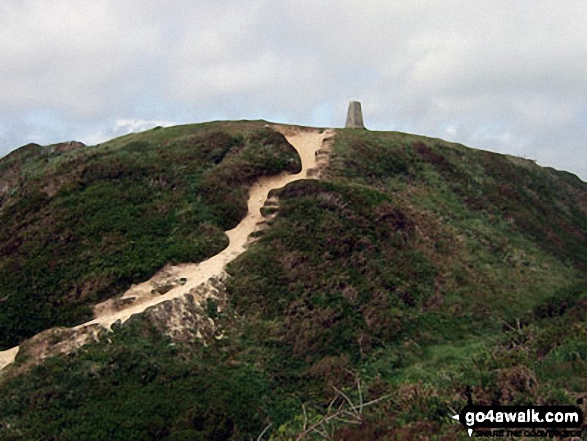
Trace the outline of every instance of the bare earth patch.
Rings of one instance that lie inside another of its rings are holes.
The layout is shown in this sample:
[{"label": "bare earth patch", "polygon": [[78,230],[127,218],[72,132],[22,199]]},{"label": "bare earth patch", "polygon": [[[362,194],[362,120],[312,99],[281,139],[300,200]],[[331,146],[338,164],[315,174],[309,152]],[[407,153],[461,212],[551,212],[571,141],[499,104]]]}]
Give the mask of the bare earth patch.
[{"label": "bare earth patch", "polygon": [[[330,145],[330,141],[334,135],[334,129],[322,130],[292,126],[272,125],[274,129],[282,133],[299,154],[302,162],[302,171],[297,174],[284,173],[274,176],[261,178],[251,187],[248,203],[248,212],[244,219],[233,229],[225,232],[229,239],[228,247],[215,256],[196,264],[182,264],[163,268],[148,281],[133,286],[119,298],[111,299],[94,306],[95,319],[75,327],[77,344],[69,345],[73,349],[95,339],[93,338],[81,338],[76,334],[84,328],[94,337],[96,324],[108,329],[116,322],[123,323],[135,314],[140,314],[148,308],[184,296],[189,293],[191,297],[198,292],[198,287],[212,279],[221,280],[226,277],[225,268],[228,263],[244,252],[251,241],[250,234],[264,227],[267,219],[262,215],[261,210],[268,198],[268,194],[271,190],[280,188],[291,182],[302,179],[317,179],[327,164]],[[20,347],[16,347],[0,353],[0,370],[14,361]],[[44,347],[38,359],[43,359],[48,350]],[[28,342],[35,341],[46,332],[34,337]]]}]

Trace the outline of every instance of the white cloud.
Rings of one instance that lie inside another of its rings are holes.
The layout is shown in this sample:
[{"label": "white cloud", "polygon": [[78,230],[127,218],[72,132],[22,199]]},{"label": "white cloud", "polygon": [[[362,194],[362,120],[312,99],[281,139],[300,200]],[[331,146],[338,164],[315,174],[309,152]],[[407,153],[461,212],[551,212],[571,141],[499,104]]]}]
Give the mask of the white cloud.
[{"label": "white cloud", "polygon": [[134,132],[139,132],[154,128],[158,126],[165,127],[176,125],[176,123],[172,121],[158,120],[147,120],[125,119],[120,119],[116,121],[115,130],[114,130],[117,135],[123,135],[128,134]]},{"label": "white cloud", "polygon": [[79,138],[79,140],[83,142],[87,145],[95,145],[104,142],[113,138],[126,135],[135,132],[140,132],[151,129],[158,126],[165,127],[173,126],[179,124],[173,121],[161,120],[120,119],[118,119],[113,126],[109,126],[100,131],[95,131]]}]

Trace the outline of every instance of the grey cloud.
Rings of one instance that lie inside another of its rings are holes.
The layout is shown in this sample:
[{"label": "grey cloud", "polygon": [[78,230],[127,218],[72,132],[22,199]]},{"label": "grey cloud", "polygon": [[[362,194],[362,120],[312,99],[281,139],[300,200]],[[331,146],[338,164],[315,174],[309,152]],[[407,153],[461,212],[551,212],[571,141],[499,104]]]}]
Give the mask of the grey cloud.
[{"label": "grey cloud", "polygon": [[587,31],[583,18],[587,10],[582,2],[572,1],[555,4],[542,0],[475,2],[460,0],[433,2],[427,0],[354,2],[347,0],[331,1],[224,0],[87,1],[59,0],[48,2],[6,0],[0,7],[0,153],[46,131],[47,140],[67,134],[94,139],[120,132],[117,120],[194,122],[215,119],[258,118],[324,126],[342,126],[348,99],[362,99],[367,126],[378,130],[399,130],[440,137],[475,147],[531,157],[542,164],[570,170],[587,179],[584,142],[585,126]]}]

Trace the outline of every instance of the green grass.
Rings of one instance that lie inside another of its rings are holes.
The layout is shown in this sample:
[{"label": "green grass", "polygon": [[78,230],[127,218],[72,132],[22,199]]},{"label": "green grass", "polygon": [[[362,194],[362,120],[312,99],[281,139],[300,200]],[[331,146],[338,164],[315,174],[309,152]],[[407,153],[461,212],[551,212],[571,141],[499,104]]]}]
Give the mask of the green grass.
[{"label": "green grass", "polygon": [[58,325],[71,326],[91,317],[90,306],[124,291],[133,283],[147,279],[167,263],[198,262],[221,251],[228,243],[223,231],[234,227],[246,213],[247,188],[261,175],[278,173],[284,170],[295,172],[301,168],[297,154],[282,136],[258,123],[244,123],[241,131],[235,130],[240,124],[211,123],[162,129],[126,136],[97,147],[90,147],[56,156],[48,164],[28,158],[25,167],[52,170],[24,180],[21,192],[4,202],[0,211],[0,246],[3,258],[0,264],[0,299],[4,299],[0,313],[0,348],[8,348],[44,329]]},{"label": "green grass", "polygon": [[22,440],[58,438],[64,440],[148,440],[153,439],[198,440],[249,439],[269,416],[277,417],[287,403],[278,403],[269,398],[268,381],[253,368],[243,364],[236,366],[221,365],[215,352],[200,350],[198,358],[188,359],[146,322],[133,319],[124,329],[119,329],[106,340],[82,351],[73,359],[52,359],[11,383],[10,392],[0,397],[3,423],[11,423],[11,430],[3,424],[0,428],[0,439]]},{"label": "green grass", "polygon": [[[80,439],[95,433],[114,439],[254,439],[271,423],[264,439],[295,439],[303,430],[305,417],[312,423],[330,415],[329,404],[341,390],[357,403],[359,379],[363,400],[383,399],[365,410],[362,425],[326,424],[336,439],[469,439],[465,431],[448,417],[451,409],[460,410],[466,402],[464,391],[470,385],[476,404],[572,404],[587,388],[587,294],[585,281],[587,185],[569,174],[541,168],[530,161],[474,150],[439,140],[404,134],[341,130],[337,134],[326,181],[296,181],[278,191],[277,215],[252,247],[229,265],[228,310],[220,313],[213,303],[205,307],[224,331],[226,337],[205,347],[197,341],[173,342],[153,331],[148,317],[133,318],[106,341],[85,347],[79,354],[51,359],[26,375],[6,380],[0,400],[0,438],[28,439],[33,437]],[[250,167],[272,173],[293,166],[287,151],[272,157],[274,141],[267,145],[247,123],[230,125],[225,139],[239,139],[230,149],[216,140],[219,123],[206,124],[198,149],[190,145],[189,126],[154,130],[112,141],[106,149],[111,157],[94,172],[110,175],[107,180],[96,178],[91,199],[107,202],[116,179],[165,176],[172,183],[174,174],[158,175],[150,160],[142,166],[131,159],[137,150],[159,159],[160,153],[148,146],[165,144],[164,129],[179,140],[169,143],[166,170],[185,166],[188,161],[177,159],[196,151],[206,155],[207,165],[174,185],[195,197],[166,211],[182,235],[190,234],[188,249],[236,221],[247,185],[255,174],[239,175]],[[87,207],[70,191],[61,201],[64,211],[84,217],[88,230],[75,231],[74,237],[89,240],[98,225],[120,225],[120,217],[133,218],[143,205],[125,204],[121,211]],[[130,225],[125,233],[144,246],[156,242],[147,225]],[[24,205],[22,213],[33,213],[44,200],[42,194],[10,202]],[[144,200],[143,188],[124,185],[117,197]],[[93,271],[100,271],[107,259],[104,252],[91,259]],[[139,252],[132,260],[143,265],[150,260]],[[129,249],[127,239],[117,250],[117,255]],[[123,178],[112,178],[131,163]],[[174,200],[172,192],[162,195],[162,201]],[[233,175],[246,184],[234,186]],[[196,232],[202,224],[209,233]]]}]

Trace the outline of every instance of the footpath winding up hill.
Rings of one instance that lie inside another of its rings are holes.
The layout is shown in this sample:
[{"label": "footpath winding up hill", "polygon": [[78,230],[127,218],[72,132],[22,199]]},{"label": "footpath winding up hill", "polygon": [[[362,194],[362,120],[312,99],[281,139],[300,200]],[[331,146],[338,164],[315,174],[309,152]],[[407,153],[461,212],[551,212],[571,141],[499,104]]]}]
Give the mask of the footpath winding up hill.
[{"label": "footpath winding up hill", "polygon": [[465,405],[468,386],[479,404],[574,404],[587,395],[587,185],[571,174],[537,166],[532,161],[471,149],[439,140],[399,133],[356,130],[326,130],[243,121],[158,128],[89,147],[74,143],[51,146],[26,145],[0,161],[0,439],[127,439],[218,439],[468,439],[466,432],[448,416]]},{"label": "footpath winding up hill", "polygon": [[[88,327],[94,327],[89,332],[94,334],[96,330],[95,323],[109,330],[114,323],[122,324],[133,315],[143,313],[146,309],[164,302],[181,297],[211,280],[225,278],[226,265],[244,252],[251,234],[266,225],[265,217],[261,213],[261,208],[266,204],[270,190],[281,188],[294,180],[316,178],[320,172],[318,154],[327,138],[332,135],[332,131],[323,131],[308,129],[276,127],[277,131],[284,134],[289,143],[295,148],[301,159],[301,171],[296,174],[284,172],[278,175],[261,177],[250,187],[247,205],[247,214],[235,228],[225,232],[229,240],[228,246],[212,257],[201,262],[166,266],[149,280],[138,285],[134,285],[119,298],[110,299],[95,306],[93,319],[80,325],[75,326],[74,330],[82,330]],[[0,352],[0,369],[15,361],[18,350],[18,346],[10,349]],[[62,350],[68,352],[75,347],[88,341],[84,332],[76,333],[77,344],[64,345]],[[157,287],[166,287],[164,293]]]}]

